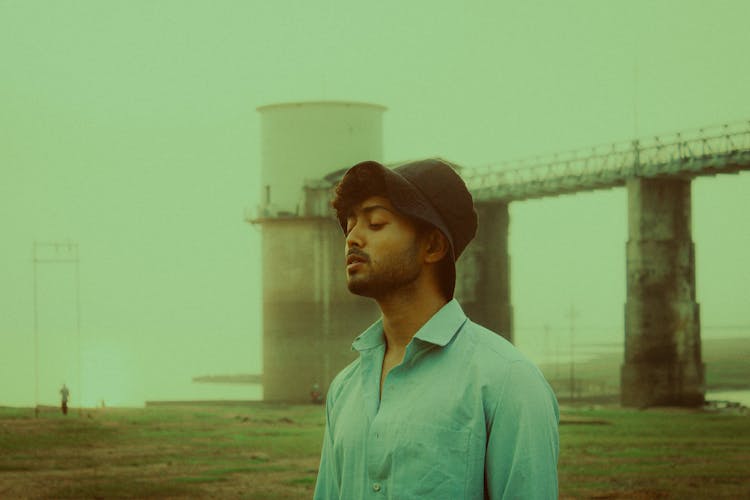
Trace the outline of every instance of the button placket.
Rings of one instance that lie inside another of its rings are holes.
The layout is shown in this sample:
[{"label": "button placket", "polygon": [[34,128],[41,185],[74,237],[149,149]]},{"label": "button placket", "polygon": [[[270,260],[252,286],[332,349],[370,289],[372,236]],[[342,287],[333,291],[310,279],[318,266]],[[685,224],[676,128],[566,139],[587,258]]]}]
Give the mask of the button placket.
[{"label": "button placket", "polygon": [[380,469],[383,462],[386,451],[384,447],[383,437],[384,427],[379,413],[372,422],[369,431],[367,450],[367,467],[368,475],[372,485],[379,484],[374,479],[380,479],[381,470]]}]

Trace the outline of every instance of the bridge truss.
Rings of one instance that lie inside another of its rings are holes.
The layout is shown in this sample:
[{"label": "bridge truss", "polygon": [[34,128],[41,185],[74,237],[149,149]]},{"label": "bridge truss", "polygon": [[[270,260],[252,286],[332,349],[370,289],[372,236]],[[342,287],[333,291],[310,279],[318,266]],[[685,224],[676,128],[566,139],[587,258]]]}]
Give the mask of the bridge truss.
[{"label": "bridge truss", "polygon": [[750,120],[746,121],[627,142],[622,142],[512,162],[462,169],[461,173],[476,201],[501,201],[506,202],[623,186],[629,177],[685,177],[689,178],[750,170]]}]

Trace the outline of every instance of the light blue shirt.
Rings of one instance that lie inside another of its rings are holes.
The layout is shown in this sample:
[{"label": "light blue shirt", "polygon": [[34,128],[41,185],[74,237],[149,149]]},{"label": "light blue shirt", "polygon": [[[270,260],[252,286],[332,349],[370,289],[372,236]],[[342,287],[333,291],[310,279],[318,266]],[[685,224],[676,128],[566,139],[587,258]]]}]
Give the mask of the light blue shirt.
[{"label": "light blue shirt", "polygon": [[314,499],[444,499],[557,498],[558,406],[553,392],[538,369],[504,338],[470,321],[455,299],[438,311],[416,334],[407,347],[402,363],[388,372],[380,398],[379,389],[385,343],[381,319],[354,340],[353,346],[360,354],[359,358],[339,373],[329,388],[326,404],[327,422]]}]

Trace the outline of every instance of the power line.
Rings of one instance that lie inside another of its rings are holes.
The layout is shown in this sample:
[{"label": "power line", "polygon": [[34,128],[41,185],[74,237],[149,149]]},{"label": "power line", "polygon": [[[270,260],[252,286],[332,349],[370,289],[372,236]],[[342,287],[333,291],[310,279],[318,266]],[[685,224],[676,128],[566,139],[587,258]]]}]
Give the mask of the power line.
[{"label": "power line", "polygon": [[33,304],[34,326],[34,361],[35,383],[35,417],[39,415],[39,342],[38,297],[38,264],[73,264],[75,268],[75,299],[77,352],[77,391],[79,402],[79,415],[83,402],[81,378],[81,313],[80,290],[80,267],[79,248],[77,243],[71,241],[49,242],[40,242],[34,241],[32,249],[33,275]]}]

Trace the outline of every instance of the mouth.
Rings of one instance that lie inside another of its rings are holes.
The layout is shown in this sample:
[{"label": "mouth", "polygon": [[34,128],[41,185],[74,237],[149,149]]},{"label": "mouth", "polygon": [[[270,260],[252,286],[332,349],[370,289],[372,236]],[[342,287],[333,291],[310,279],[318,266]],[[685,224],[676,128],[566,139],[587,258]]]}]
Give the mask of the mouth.
[{"label": "mouth", "polygon": [[363,255],[358,253],[351,253],[347,255],[346,262],[346,266],[349,271],[353,270],[359,267],[369,260]]}]

